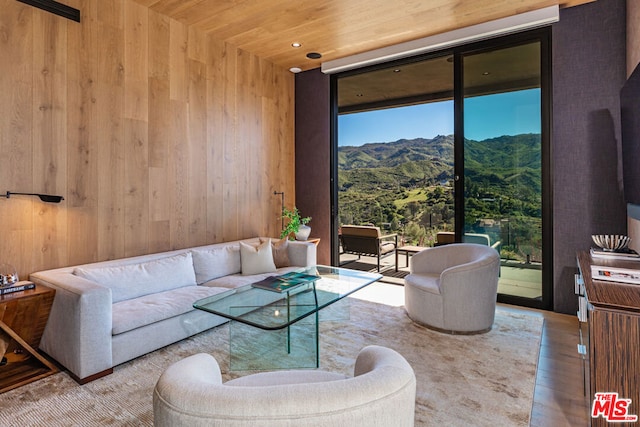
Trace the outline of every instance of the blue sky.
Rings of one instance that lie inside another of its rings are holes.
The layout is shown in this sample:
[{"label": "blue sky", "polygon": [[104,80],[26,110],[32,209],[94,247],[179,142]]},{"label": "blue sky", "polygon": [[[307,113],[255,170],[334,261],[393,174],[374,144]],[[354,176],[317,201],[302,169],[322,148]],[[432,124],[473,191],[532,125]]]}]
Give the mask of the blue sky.
[{"label": "blue sky", "polygon": [[[453,101],[440,102],[360,113],[347,114],[338,116],[338,141],[340,146],[356,146],[376,142],[391,142],[401,139],[432,138],[438,135],[453,135]],[[465,99],[465,136],[470,139],[481,140],[498,136],[540,132],[540,89],[531,89],[520,91],[469,98]]]}]

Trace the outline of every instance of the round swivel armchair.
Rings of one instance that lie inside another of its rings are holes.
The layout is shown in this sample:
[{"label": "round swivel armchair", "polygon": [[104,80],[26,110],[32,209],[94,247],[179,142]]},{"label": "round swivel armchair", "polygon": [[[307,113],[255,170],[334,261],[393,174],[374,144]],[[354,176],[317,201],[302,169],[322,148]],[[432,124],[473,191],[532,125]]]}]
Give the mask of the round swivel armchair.
[{"label": "round swivel armchair", "polygon": [[368,346],[361,350],[355,362],[354,377],[318,370],[292,370],[257,373],[222,383],[220,368],[214,357],[203,353],[192,355],[168,367],[157,382],[153,395],[154,423],[155,427],[204,426],[226,427],[337,426],[363,427],[388,426],[409,427],[414,425],[416,382],[414,371],[405,359],[393,350],[378,346]]},{"label": "round swivel armchair", "polygon": [[494,323],[500,262],[500,256],[494,248],[485,245],[465,243],[456,243],[426,249],[411,257],[410,274],[405,277],[405,309],[409,317],[415,322],[439,331],[452,334],[474,334],[488,332]]}]

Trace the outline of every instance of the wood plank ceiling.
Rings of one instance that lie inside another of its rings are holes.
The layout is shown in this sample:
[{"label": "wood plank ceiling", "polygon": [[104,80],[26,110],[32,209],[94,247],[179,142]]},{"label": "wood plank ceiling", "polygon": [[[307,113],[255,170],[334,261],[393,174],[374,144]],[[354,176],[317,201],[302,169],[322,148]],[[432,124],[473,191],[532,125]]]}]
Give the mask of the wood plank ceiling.
[{"label": "wood plank ceiling", "polygon": [[[285,68],[297,67],[306,70],[319,67],[322,62],[441,33],[558,4],[563,8],[590,2],[595,0],[239,0],[134,0],[155,11],[197,28],[223,41]],[[310,52],[316,52],[322,54],[322,59],[309,59],[305,56]],[[298,49],[291,46],[295,41],[302,44]]]}]

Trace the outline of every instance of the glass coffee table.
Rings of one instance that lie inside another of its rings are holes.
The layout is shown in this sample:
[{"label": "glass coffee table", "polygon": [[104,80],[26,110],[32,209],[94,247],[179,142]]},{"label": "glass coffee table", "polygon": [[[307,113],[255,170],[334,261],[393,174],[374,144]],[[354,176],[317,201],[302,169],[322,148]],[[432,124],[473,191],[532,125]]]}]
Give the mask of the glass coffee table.
[{"label": "glass coffee table", "polygon": [[196,301],[194,307],[231,320],[229,328],[229,341],[230,369],[236,371],[319,367],[319,320],[344,320],[346,309],[340,304],[332,305],[360,289],[380,279],[380,274],[319,265],[314,267],[300,268],[295,271],[303,280],[284,281],[281,291],[258,287],[259,283],[247,285]]}]

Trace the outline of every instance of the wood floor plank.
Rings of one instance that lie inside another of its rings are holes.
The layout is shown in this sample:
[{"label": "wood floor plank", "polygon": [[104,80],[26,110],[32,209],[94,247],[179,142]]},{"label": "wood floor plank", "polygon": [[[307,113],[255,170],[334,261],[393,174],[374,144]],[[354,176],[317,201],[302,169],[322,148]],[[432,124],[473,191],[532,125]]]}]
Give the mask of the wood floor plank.
[{"label": "wood floor plank", "polygon": [[530,426],[537,427],[585,426],[589,424],[588,411],[588,397],[584,395],[584,390],[582,360],[578,354],[576,346],[579,340],[578,322],[576,316],[567,315],[542,311],[538,311],[545,319],[539,359],[534,398]]}]

